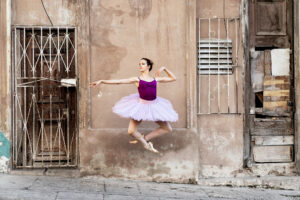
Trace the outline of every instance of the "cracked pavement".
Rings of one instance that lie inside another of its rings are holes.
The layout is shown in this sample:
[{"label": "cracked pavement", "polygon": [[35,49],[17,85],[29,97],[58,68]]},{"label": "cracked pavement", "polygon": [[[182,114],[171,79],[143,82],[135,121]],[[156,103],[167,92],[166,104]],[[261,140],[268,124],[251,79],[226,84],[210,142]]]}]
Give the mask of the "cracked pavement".
[{"label": "cracked pavement", "polygon": [[190,199],[191,200],[201,199],[205,200],[218,199],[255,199],[259,200],[263,199],[282,200],[288,199],[293,200],[300,199],[300,191],[290,190],[279,190],[260,188],[234,187],[216,187],[185,184],[161,183],[128,180],[112,178],[106,178],[95,176],[90,176],[78,178],[51,176],[36,176],[20,175],[0,174],[0,200],[25,199],[35,200],[36,199],[41,200],[45,199],[50,200],[61,200],[70,199],[75,200],[79,199],[92,200],[130,200],[134,199],[153,200]]}]

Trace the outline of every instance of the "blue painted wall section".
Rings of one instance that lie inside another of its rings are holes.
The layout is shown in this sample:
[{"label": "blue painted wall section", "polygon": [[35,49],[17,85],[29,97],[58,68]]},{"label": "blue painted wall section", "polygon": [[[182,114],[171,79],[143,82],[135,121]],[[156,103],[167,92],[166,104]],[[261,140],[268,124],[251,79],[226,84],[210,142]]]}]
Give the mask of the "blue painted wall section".
[{"label": "blue painted wall section", "polygon": [[2,145],[0,145],[0,157],[3,156],[8,157],[6,158],[10,158],[10,142],[0,130],[0,143],[2,143]]}]

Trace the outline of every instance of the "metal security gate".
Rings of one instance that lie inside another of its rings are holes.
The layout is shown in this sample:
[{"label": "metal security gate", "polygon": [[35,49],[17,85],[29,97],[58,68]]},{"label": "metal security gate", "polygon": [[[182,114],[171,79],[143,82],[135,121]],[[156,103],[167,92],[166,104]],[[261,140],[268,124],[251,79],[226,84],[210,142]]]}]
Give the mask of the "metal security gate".
[{"label": "metal security gate", "polygon": [[12,58],[13,62],[12,69],[13,110],[12,108],[13,128],[13,142],[12,147],[13,153],[13,168],[20,168],[66,167],[76,167],[78,162],[77,95],[77,74],[76,29],[72,27],[32,27],[18,26],[13,28],[12,39]]}]

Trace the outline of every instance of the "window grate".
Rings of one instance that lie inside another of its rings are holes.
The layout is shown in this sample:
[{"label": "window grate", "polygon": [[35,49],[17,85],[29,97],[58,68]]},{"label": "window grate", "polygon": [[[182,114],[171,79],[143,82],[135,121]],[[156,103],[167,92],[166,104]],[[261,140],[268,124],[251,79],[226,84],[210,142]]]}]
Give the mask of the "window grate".
[{"label": "window grate", "polygon": [[239,35],[240,33],[240,18],[222,18],[214,17],[212,18],[197,18],[197,43],[195,44],[197,48],[197,71],[198,75],[197,80],[197,102],[198,100],[197,111],[197,115],[208,114],[236,114],[241,112],[242,108],[241,104],[239,104],[241,96],[240,97],[241,84],[239,84],[241,73],[241,69],[239,69],[239,49],[241,42]]}]

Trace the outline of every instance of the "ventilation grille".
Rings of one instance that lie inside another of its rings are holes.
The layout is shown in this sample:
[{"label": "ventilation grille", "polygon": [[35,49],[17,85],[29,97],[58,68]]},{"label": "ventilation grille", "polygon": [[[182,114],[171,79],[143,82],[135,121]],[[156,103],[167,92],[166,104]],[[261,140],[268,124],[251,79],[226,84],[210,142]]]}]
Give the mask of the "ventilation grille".
[{"label": "ventilation grille", "polygon": [[198,42],[198,74],[203,75],[231,75],[232,73],[232,68],[233,64],[232,59],[232,40],[204,39],[199,41]]}]

